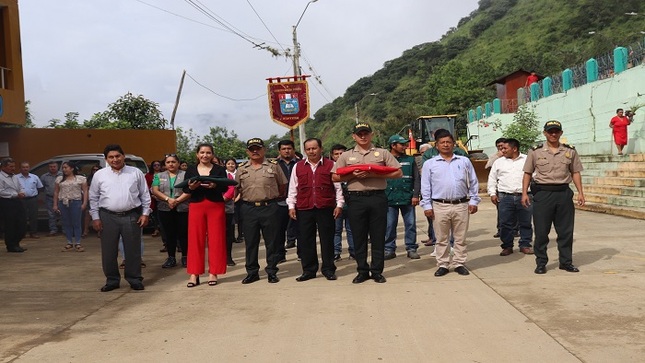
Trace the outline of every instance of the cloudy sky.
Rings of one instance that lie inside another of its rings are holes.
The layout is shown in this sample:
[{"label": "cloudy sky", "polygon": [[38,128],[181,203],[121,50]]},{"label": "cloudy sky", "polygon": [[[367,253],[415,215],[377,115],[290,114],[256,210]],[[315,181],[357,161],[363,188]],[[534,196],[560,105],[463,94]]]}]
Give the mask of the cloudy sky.
[{"label": "cloudy sky", "polygon": [[[210,127],[220,126],[236,132],[241,139],[285,134],[288,130],[270,120],[266,92],[266,78],[293,75],[292,62],[284,57],[273,57],[268,51],[255,49],[253,44],[264,44],[280,50],[293,48],[292,29],[307,5],[307,0],[64,0],[20,0],[20,15],[26,100],[31,100],[31,110],[38,126],[45,126],[51,118],[63,119],[66,112],[79,112],[81,120],[88,119],[128,92],[139,94],[159,104],[165,118],[170,120],[182,72],[186,70],[187,74],[175,122],[176,127],[191,128],[198,134],[206,133]],[[301,67],[304,73],[319,76],[323,84],[309,82],[312,113],[342,94],[355,81],[380,69],[384,62],[400,56],[402,52],[418,44],[437,40],[451,27],[477,7],[477,0],[440,1],[436,0],[320,0],[310,4],[297,29],[298,40],[302,49]]]}]

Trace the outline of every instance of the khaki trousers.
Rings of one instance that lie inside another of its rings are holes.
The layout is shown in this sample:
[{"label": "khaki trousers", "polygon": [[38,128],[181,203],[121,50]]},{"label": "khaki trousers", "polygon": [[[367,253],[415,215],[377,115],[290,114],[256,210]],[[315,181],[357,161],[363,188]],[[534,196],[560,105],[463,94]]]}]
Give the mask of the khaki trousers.
[{"label": "khaki trousers", "polygon": [[[468,229],[469,219],[468,203],[452,204],[433,202],[432,204],[435,216],[433,224],[437,240],[435,248],[437,263],[437,267],[454,268],[464,265],[467,257],[466,246],[466,234]],[[454,254],[451,261],[449,241],[451,229],[454,235]]]}]

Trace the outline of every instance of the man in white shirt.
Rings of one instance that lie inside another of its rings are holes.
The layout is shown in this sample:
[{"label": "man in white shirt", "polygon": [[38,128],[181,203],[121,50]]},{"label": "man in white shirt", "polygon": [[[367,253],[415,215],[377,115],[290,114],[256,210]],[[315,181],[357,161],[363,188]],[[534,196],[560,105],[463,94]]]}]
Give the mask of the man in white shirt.
[{"label": "man in white shirt", "polygon": [[117,261],[119,240],[122,236],[125,255],[126,255],[124,276],[133,290],[143,290],[141,271],[141,231],[147,224],[149,219],[151,198],[144,175],[139,169],[125,165],[125,155],[120,145],[110,144],[105,147],[104,155],[109,166],[98,171],[94,174],[89,192],[90,212],[93,222],[93,228],[101,233],[102,266],[106,279],[106,283],[101,289],[102,293],[119,288],[121,278]]},{"label": "man in white shirt", "polygon": [[298,239],[303,273],[295,280],[302,282],[316,277],[319,265],[316,244],[316,231],[320,238],[322,261],[321,271],[327,280],[336,280],[334,257],[334,240],[335,224],[334,220],[342,215],[344,203],[344,199],[340,183],[333,183],[331,171],[335,161],[322,157],[322,142],[318,139],[312,138],[304,141],[304,146],[307,157],[294,165],[291,173],[288,192],[287,202],[290,219],[298,220]]},{"label": "man in white shirt", "polygon": [[513,243],[516,226],[519,226],[520,237],[519,242],[520,252],[527,254],[534,254],[531,246],[533,233],[532,222],[532,204],[525,208],[521,203],[522,191],[522,181],[524,174],[523,170],[526,159],[526,155],[519,152],[520,144],[518,140],[510,138],[505,140],[502,149],[503,157],[496,160],[493,164],[489,175],[487,187],[492,203],[497,206],[500,224],[500,238],[502,242],[500,256],[507,256],[513,253]]}]

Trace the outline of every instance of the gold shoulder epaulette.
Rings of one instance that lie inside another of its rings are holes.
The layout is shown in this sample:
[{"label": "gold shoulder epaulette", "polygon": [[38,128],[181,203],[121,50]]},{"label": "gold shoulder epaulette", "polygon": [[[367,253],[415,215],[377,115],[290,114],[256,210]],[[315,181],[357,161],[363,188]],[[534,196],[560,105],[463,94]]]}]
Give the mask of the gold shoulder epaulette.
[{"label": "gold shoulder epaulette", "polygon": [[562,145],[567,148],[574,149],[576,148],[574,146],[563,143]]},{"label": "gold shoulder epaulette", "polygon": [[533,145],[532,150],[542,149],[541,148],[545,145],[543,144],[539,144],[534,146]]},{"label": "gold shoulder epaulette", "polygon": [[273,159],[269,160],[269,163],[274,164],[278,165],[276,164],[278,163],[277,159]]}]

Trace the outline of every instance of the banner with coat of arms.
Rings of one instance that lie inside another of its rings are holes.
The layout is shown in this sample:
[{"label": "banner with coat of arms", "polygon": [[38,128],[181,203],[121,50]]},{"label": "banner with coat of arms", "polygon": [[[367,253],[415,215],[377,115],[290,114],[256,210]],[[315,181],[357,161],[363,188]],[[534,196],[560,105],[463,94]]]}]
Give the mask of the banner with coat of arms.
[{"label": "banner with coat of arms", "polygon": [[290,129],[294,129],[310,117],[308,85],[306,79],[307,75],[298,76],[271,78],[266,78],[269,82],[267,87],[270,115],[273,121],[281,125]]}]

